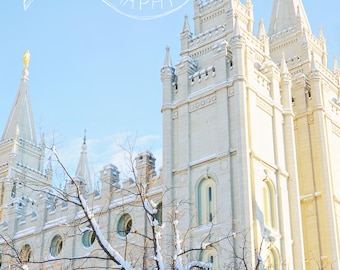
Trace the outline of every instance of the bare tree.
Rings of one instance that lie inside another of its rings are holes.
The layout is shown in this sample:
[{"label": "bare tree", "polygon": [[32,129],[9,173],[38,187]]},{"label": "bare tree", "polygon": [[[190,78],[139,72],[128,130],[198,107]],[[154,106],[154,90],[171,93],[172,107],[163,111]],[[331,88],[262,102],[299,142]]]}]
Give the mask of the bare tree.
[{"label": "bare tree", "polygon": [[[163,197],[169,190],[164,190],[155,172],[154,167],[149,165],[153,158],[151,153],[147,152],[135,156],[133,144],[128,139],[126,144],[119,144],[125,155],[129,173],[122,182],[115,166],[111,165],[102,170],[101,175],[102,194],[96,190],[91,193],[82,178],[72,176],[62,162],[54,146],[50,148],[55,160],[60,167],[62,177],[66,179],[66,185],[57,187],[47,182],[36,181],[26,182],[20,187],[32,192],[32,197],[13,198],[10,206],[13,216],[23,229],[11,232],[9,226],[0,233],[0,264],[13,269],[120,269],[128,270],[135,269],[169,269],[178,270],[213,269],[212,261],[203,261],[201,257],[197,255],[210,248],[217,246],[222,250],[226,250],[225,254],[229,254],[231,264],[219,266],[219,269],[265,269],[262,254],[265,244],[264,237],[255,253],[255,258],[248,257],[250,253],[247,230],[236,232],[232,231],[216,237],[215,228],[218,224],[211,223],[207,225],[208,231],[199,235],[199,239],[193,244],[187,245],[191,240],[192,233],[200,227],[190,226],[184,230],[181,226],[181,215],[186,211],[181,211],[188,202],[184,201],[177,202],[175,206],[162,205]],[[172,239],[168,250],[161,250],[165,225],[170,228]],[[68,243],[72,245],[73,249],[82,249],[87,252],[74,252],[66,253],[61,252]],[[32,248],[29,244],[31,237],[40,237],[40,245]],[[39,218],[41,222],[39,229],[34,231],[29,223],[36,225]],[[140,224],[132,224],[131,215],[137,215]],[[114,215],[120,215],[118,223],[110,226]],[[170,208],[170,215],[161,214],[164,207]],[[76,240],[81,238],[86,248],[81,247]],[[173,251],[170,255],[172,260],[164,260],[164,256],[169,257],[169,250]],[[29,211],[29,206],[34,204],[36,210]],[[60,215],[67,212],[69,216],[65,217]],[[54,232],[63,232],[58,234]]]},{"label": "bare tree", "polygon": [[[133,269],[175,269],[179,270],[200,269],[209,269],[213,266],[209,263],[198,261],[191,261],[185,264],[181,258],[191,252],[203,250],[212,243],[207,244],[203,243],[203,238],[201,245],[190,249],[184,249],[177,226],[178,218],[171,221],[162,221],[161,204],[164,193],[153,179],[155,175],[153,168],[147,166],[142,170],[136,170],[136,164],[138,160],[134,157],[133,146],[128,140],[127,146],[120,145],[127,155],[127,160],[131,178],[123,183],[117,180],[102,183],[102,188],[110,189],[111,198],[107,198],[107,205],[96,205],[96,201],[101,196],[95,192],[88,194],[86,185],[81,179],[72,176],[62,162],[55,147],[50,147],[55,159],[61,168],[67,180],[67,186],[56,187],[48,183],[36,181],[27,182],[21,187],[34,193],[38,200],[27,198],[14,198],[9,208],[13,208],[12,215],[17,215],[16,219],[23,222],[28,221],[27,210],[30,202],[37,204],[41,212],[30,212],[30,218],[45,215],[55,215],[60,211],[73,211],[75,217],[71,220],[57,216],[53,219],[40,219],[47,224],[41,227],[42,231],[33,233],[41,235],[41,244],[37,249],[46,249],[49,243],[45,243],[44,234],[50,233],[49,230],[64,231],[57,238],[53,237],[49,249],[50,256],[46,257],[43,251],[32,250],[30,244],[24,245],[31,238],[24,232],[31,230],[27,227],[11,236],[9,225],[0,235],[0,263],[12,269],[54,269],[86,269],[95,268],[132,270]],[[144,216],[143,226],[133,226],[129,218],[123,219],[121,231],[117,230],[120,237],[114,237],[114,232],[102,228],[104,223],[110,221],[110,211],[121,211],[127,216],[137,211],[139,216]],[[166,265],[163,259],[164,253],[161,249],[162,234],[164,226],[171,226],[174,231],[174,238],[176,257],[172,265]],[[75,245],[75,239],[85,235],[89,235],[91,245],[96,239],[96,246],[86,254],[74,256],[61,252],[66,241],[71,242]],[[23,207],[21,216],[16,210]],[[124,188],[126,184],[131,188]],[[97,263],[88,263],[93,260]],[[40,209],[43,205],[46,209]],[[176,216],[176,208],[173,215]]]}]

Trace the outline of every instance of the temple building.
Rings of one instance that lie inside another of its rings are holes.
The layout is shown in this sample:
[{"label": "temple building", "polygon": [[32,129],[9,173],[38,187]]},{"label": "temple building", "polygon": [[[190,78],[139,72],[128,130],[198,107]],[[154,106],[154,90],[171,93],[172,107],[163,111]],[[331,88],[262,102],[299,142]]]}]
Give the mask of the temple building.
[{"label": "temple building", "polygon": [[[186,15],[180,37],[181,50],[176,65],[172,64],[170,49],[166,48],[164,64],[161,68],[163,91],[162,112],[163,120],[163,162],[160,173],[156,173],[155,160],[151,152],[142,152],[133,160],[136,167],[133,179],[122,179],[118,168],[111,164],[105,165],[100,173],[99,185],[94,184],[88,164],[86,138],[80,144],[80,156],[75,176],[67,176],[67,183],[61,188],[52,187],[54,159],[46,155],[46,146],[43,138],[37,140],[28,85],[29,55],[25,54],[23,74],[16,97],[0,142],[0,251],[0,269],[14,269],[24,263],[31,269],[64,269],[95,268],[120,269],[112,260],[99,260],[105,256],[80,206],[62,198],[57,194],[83,194],[106,238],[136,269],[159,269],[152,251],[154,243],[144,240],[151,234],[147,216],[140,206],[145,198],[155,204],[158,224],[163,224],[160,239],[165,269],[178,269],[175,262],[178,257],[178,230],[183,240],[181,259],[186,264],[195,261],[207,262],[211,269],[289,269],[304,270],[325,269],[340,270],[340,180],[340,153],[340,70],[336,59],[329,70],[326,41],[321,29],[317,36],[312,32],[302,0],[273,0],[272,13],[268,31],[261,20],[256,34],[252,0],[234,0],[202,1],[194,0],[193,24]],[[141,199],[131,195],[141,194],[137,180],[142,179],[146,188]]]}]

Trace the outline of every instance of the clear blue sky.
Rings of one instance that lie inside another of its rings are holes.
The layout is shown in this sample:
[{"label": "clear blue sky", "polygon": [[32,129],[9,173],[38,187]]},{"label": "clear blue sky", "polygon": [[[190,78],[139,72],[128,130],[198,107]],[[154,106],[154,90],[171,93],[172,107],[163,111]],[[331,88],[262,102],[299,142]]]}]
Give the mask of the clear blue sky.
[{"label": "clear blue sky", "polygon": [[[55,139],[57,146],[61,149],[66,165],[74,166],[74,160],[78,160],[84,128],[87,129],[89,160],[96,170],[102,165],[116,160],[115,137],[128,133],[137,134],[140,139],[139,149],[149,149],[159,157],[161,152],[161,92],[160,71],[164,58],[165,46],[170,45],[173,63],[179,59],[179,34],[182,28],[184,15],[188,13],[192,28],[192,1],[174,13],[154,20],[135,20],[119,14],[99,0],[62,0],[56,1],[34,0],[25,12],[22,0],[1,0],[0,5],[0,127],[1,134],[4,127],[18,87],[23,67],[22,56],[26,49],[31,50],[30,77],[30,89],[37,132],[46,134],[47,140]],[[318,35],[318,27],[322,26],[326,37],[330,64],[334,55],[340,53],[340,2],[332,0],[304,1],[305,8],[314,32]],[[261,17],[265,19],[265,24],[268,28],[272,4],[272,0],[253,0],[255,12],[255,27]]]}]

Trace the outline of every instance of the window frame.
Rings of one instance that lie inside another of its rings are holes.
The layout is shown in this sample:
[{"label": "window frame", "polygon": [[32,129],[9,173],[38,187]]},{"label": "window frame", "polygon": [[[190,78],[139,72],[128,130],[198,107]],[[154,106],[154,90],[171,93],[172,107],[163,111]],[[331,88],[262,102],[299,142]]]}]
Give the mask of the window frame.
[{"label": "window frame", "polygon": [[214,219],[216,219],[216,185],[215,181],[212,177],[208,176],[208,177],[203,178],[199,181],[197,189],[197,194],[198,224],[201,225],[213,222]]},{"label": "window frame", "polygon": [[62,251],[63,247],[63,240],[60,234],[55,234],[52,239],[50,243],[49,254],[54,258],[59,256]]},{"label": "window frame", "polygon": [[117,229],[117,234],[121,237],[127,237],[128,235],[131,231],[133,225],[133,221],[131,216],[129,213],[125,213],[121,215],[119,219],[116,227]]},{"label": "window frame", "polygon": [[27,243],[23,245],[20,251],[20,256],[21,260],[25,263],[28,262],[30,262],[31,256],[32,258],[32,248],[30,244]]},{"label": "window frame", "polygon": [[85,230],[82,235],[82,244],[84,248],[90,248],[94,243],[96,239],[96,235],[94,231],[89,227],[86,227]]}]

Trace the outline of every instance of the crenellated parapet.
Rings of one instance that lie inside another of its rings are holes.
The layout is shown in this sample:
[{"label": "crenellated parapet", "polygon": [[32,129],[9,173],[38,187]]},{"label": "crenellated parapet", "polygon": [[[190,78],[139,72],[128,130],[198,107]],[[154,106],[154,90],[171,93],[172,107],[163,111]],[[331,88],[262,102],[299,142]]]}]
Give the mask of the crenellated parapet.
[{"label": "crenellated parapet", "polygon": [[[0,229],[8,231],[15,235],[21,235],[35,227],[34,232],[48,231],[53,230],[59,227],[63,224],[72,224],[75,222],[81,222],[85,217],[82,208],[78,205],[77,192],[77,187],[82,191],[81,186],[76,187],[75,183],[80,183],[69,180],[64,189],[62,190],[56,187],[44,188],[36,188],[31,197],[25,195],[13,197],[10,203],[6,206],[9,211],[9,217],[17,222],[14,223],[0,222]],[[151,197],[157,197],[156,201],[160,200],[162,193],[162,185],[160,177],[156,174],[155,167],[155,158],[151,152],[147,151],[136,156],[136,178],[121,179],[118,167],[112,164],[105,165],[100,172],[99,180],[101,189],[92,191],[84,194],[88,205],[94,215],[105,216],[109,215],[108,208],[115,212],[117,208],[122,210],[127,206],[133,204],[140,205],[140,199],[139,195],[142,187],[144,193]]]},{"label": "crenellated parapet", "polygon": [[226,23],[227,32],[232,32],[234,22],[234,18],[235,14],[239,15],[242,22],[242,27],[249,32],[252,33],[254,20],[253,15],[253,8],[252,4],[248,2],[244,4],[240,1],[234,0],[220,0],[218,1],[194,1],[194,13],[195,35],[206,32],[213,27],[220,24],[222,25]]}]

